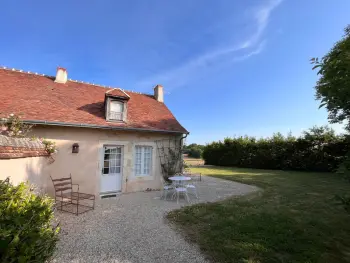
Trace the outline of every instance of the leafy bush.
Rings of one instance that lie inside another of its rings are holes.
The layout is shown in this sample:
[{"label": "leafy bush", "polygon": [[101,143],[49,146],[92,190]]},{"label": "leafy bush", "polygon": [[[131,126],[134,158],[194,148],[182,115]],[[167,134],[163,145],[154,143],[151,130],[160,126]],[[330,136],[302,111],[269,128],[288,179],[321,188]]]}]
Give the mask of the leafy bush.
[{"label": "leafy bush", "polygon": [[0,134],[3,134],[10,137],[23,137],[27,135],[31,130],[33,126],[33,125],[23,123],[23,122],[20,117],[14,114],[11,114],[6,117],[0,119]]},{"label": "leafy bush", "polygon": [[335,171],[345,158],[347,152],[349,148],[349,142],[345,136],[335,135],[334,131],[327,127],[316,127],[304,132],[299,138],[289,135],[285,137],[281,133],[274,134],[271,138],[261,139],[257,139],[253,137],[226,138],[224,141],[214,142],[205,146],[203,153],[203,158],[206,164],[224,166],[232,166],[250,168],[293,170],[325,172]]},{"label": "leafy bush", "polygon": [[184,145],[183,149],[183,153],[188,154],[188,157],[197,158],[201,158],[202,153],[205,146],[200,144],[192,143],[193,144],[185,145]]},{"label": "leafy bush", "polygon": [[40,139],[42,143],[43,144],[44,144],[46,152],[51,155],[52,154],[57,153],[57,150],[56,143],[52,141],[50,141],[46,139]]},{"label": "leafy bush", "polygon": [[193,147],[195,148],[190,148],[188,152],[188,157],[197,158],[201,158],[202,153],[203,151],[202,149],[198,147]]},{"label": "leafy bush", "polygon": [[26,184],[22,183],[17,186],[13,186],[8,180],[0,180],[0,262],[45,262],[52,257],[58,238],[59,227],[53,225],[53,200],[46,196],[36,195],[30,187]]}]

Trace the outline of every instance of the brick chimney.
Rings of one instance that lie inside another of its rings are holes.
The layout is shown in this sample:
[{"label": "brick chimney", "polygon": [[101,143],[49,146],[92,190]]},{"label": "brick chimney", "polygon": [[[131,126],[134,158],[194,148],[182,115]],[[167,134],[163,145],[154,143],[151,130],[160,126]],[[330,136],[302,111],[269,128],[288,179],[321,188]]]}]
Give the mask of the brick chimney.
[{"label": "brick chimney", "polygon": [[65,84],[67,81],[67,71],[66,69],[61,67],[57,67],[56,78],[55,77],[55,82],[60,83],[61,83]]},{"label": "brick chimney", "polygon": [[156,85],[154,88],[154,97],[155,97],[157,101],[164,103],[164,95],[163,86],[161,85]]}]

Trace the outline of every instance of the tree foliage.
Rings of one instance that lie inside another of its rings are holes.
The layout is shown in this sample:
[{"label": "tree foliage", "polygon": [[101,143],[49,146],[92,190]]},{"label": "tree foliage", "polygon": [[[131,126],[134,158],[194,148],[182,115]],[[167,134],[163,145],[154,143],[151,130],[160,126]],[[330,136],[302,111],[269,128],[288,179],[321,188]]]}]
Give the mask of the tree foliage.
[{"label": "tree foliage", "polygon": [[[316,58],[311,59],[311,63],[314,64],[313,69],[317,69],[320,76],[315,87],[316,89],[316,99],[321,101],[320,107],[326,106],[329,116],[330,123],[340,123],[350,118],[350,25],[345,28],[345,34],[343,38],[335,44],[331,50],[326,55],[320,59]],[[349,122],[348,124],[348,129],[350,129]]]},{"label": "tree foliage", "polygon": [[[318,58],[314,58],[310,61],[316,65],[312,68],[318,70],[320,77],[316,85],[316,99],[321,101],[320,107],[324,106],[327,108],[329,119],[331,123],[342,123],[343,121],[347,121],[347,131],[350,131],[350,52],[350,24],[344,29],[345,33],[342,39],[336,43],[333,47],[324,57],[319,60]],[[338,169],[338,173],[343,173],[350,180],[350,150],[346,155],[343,162]],[[350,212],[350,196],[343,196],[338,198],[344,206],[346,210]],[[349,135],[347,138],[350,141]]]},{"label": "tree foliage", "polygon": [[17,186],[13,186],[8,180],[0,180],[0,261],[5,263],[10,262],[45,262],[52,257],[58,238],[59,228],[53,224],[53,207],[54,203],[52,199],[46,196],[38,195],[33,192],[27,184],[22,183]]},{"label": "tree foliage", "polygon": [[184,153],[188,154],[188,157],[197,158],[201,158],[203,152],[204,146],[205,145],[195,144],[197,143],[193,143],[189,145],[185,145],[183,151]]},{"label": "tree foliage", "polygon": [[205,146],[203,153],[203,158],[206,164],[224,166],[230,166],[250,168],[292,170],[309,171],[328,172],[336,170],[339,165],[344,159],[348,149],[348,143],[345,137],[336,135],[332,129],[324,127],[314,127],[305,132],[299,137],[295,137],[291,135],[285,136],[279,133],[274,134],[271,138],[264,138],[258,139],[254,137],[249,137],[225,138],[224,141],[214,142]]}]

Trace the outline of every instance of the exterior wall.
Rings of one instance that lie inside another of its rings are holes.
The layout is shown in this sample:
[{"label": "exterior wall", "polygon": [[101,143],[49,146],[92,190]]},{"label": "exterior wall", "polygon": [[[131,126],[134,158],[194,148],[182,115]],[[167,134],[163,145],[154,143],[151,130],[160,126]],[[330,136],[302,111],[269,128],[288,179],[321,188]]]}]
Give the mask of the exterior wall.
[{"label": "exterior wall", "polygon": [[[94,129],[69,127],[47,126],[35,126],[32,132],[35,136],[42,137],[56,142],[58,153],[52,156],[56,160],[48,165],[42,166],[42,172],[47,179],[50,180],[50,174],[54,178],[60,178],[72,175],[73,183],[79,184],[81,192],[92,193],[99,197],[100,192],[100,183],[103,160],[103,145],[119,145],[123,146],[122,173],[122,192],[130,192],[146,190],[147,188],[154,189],[159,189],[161,185],[161,168],[155,141],[175,136],[174,134],[151,133],[127,131],[117,131]],[[153,161],[151,175],[143,177],[138,177],[134,175],[135,145],[148,145],[153,147]],[[72,147],[73,143],[79,143],[79,153],[72,153]],[[54,190],[51,183],[46,191],[52,194]]]},{"label": "exterior wall", "polygon": [[48,157],[26,157],[28,158],[6,159],[0,159],[0,180],[3,180],[9,177],[11,182],[16,185],[22,182],[26,182],[27,181],[31,183],[36,185],[40,190],[45,191],[50,184],[49,178],[42,173],[43,168],[48,164]]},{"label": "exterior wall", "polygon": [[37,190],[45,191],[47,187],[47,178],[41,173],[42,169],[49,161],[49,157],[45,149],[45,147],[40,141],[27,138],[17,138],[0,135],[0,180],[3,180],[9,177],[11,182],[16,185],[22,182],[28,181],[37,186]]}]

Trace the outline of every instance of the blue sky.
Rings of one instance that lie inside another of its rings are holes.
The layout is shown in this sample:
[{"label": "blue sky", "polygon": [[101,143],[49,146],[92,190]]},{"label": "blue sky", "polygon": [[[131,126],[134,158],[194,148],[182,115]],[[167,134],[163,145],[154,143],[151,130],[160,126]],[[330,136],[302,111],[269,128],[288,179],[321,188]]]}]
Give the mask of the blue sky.
[{"label": "blue sky", "polygon": [[[105,1],[62,1],[2,1],[0,11],[0,65],[53,75],[58,65],[67,68],[69,78],[149,93],[155,84],[162,84],[165,88],[165,101],[176,117],[191,133],[187,142],[204,143],[236,135],[268,136],[277,131],[284,133],[291,131],[296,134],[314,125],[327,124],[327,111],[318,109],[318,102],[314,100],[314,86],[317,76],[311,69],[309,58],[324,55],[343,34],[343,29],[349,22],[350,0],[329,1],[325,0],[249,0],[245,1],[231,0],[187,0],[167,1],[163,0]],[[341,125],[336,125],[335,129],[341,132]]]}]

